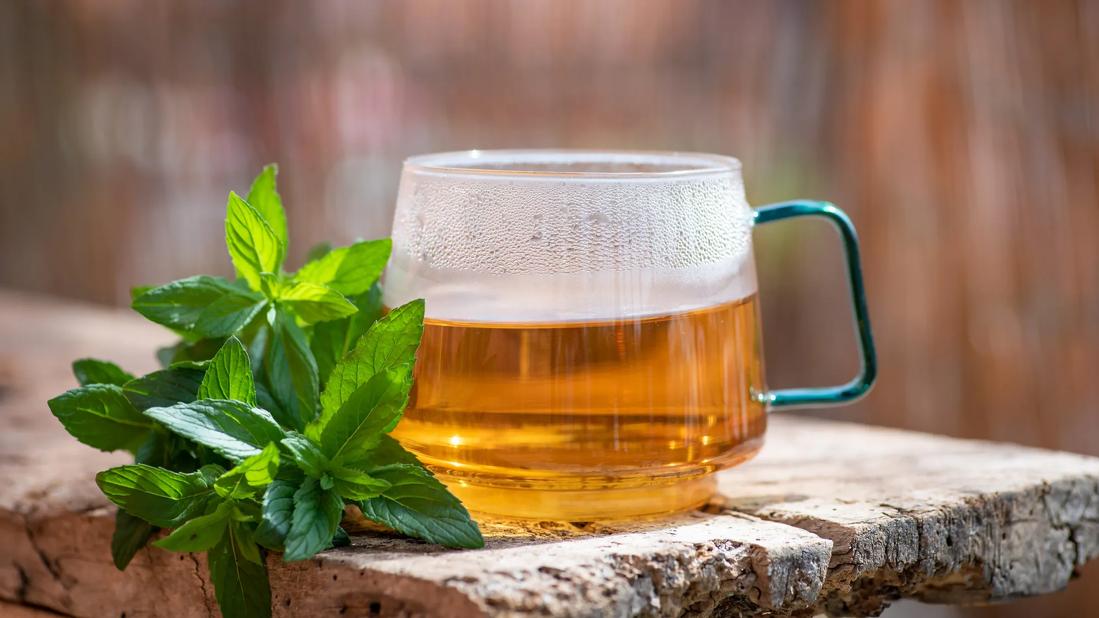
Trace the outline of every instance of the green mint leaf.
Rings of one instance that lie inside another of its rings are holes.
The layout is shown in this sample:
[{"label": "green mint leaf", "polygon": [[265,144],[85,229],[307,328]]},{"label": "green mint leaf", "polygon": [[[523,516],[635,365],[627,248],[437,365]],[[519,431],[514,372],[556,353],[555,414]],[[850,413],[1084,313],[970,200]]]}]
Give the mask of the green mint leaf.
[{"label": "green mint leaf", "polygon": [[327,549],[336,531],[343,512],[343,501],[335,491],[322,489],[318,480],[309,477],[294,494],[294,507],[291,525],[285,540],[284,560],[289,562],[310,558],[319,552]]},{"label": "green mint leaf", "polygon": [[322,409],[320,427],[326,425],[326,418],[334,414],[355,391],[375,375],[389,368],[414,361],[423,331],[424,300],[416,300],[395,309],[374,323],[351,351],[333,369],[324,392],[320,397]]},{"label": "green mint leaf", "polygon": [[332,244],[326,241],[323,241],[312,246],[306,254],[305,261],[307,263],[320,259],[329,253],[333,249]]},{"label": "green mint leaf", "polygon": [[[212,361],[212,356],[210,359],[202,360],[183,360],[172,362],[168,365],[167,369],[190,369],[197,370],[203,373],[203,378],[205,378],[205,373],[207,369]],[[213,341],[211,340],[203,340],[206,341]]]},{"label": "green mint leaf", "polygon": [[[272,417],[276,419],[281,425],[285,426],[289,425],[284,420],[287,416],[273,396],[270,389],[262,382],[255,382],[257,406],[271,413]],[[263,379],[262,373],[260,378]]]},{"label": "green mint leaf", "polygon": [[156,351],[156,356],[162,368],[166,368],[185,363],[197,363],[190,368],[197,368],[199,363],[206,362],[214,356],[225,340],[220,338],[200,339],[192,342],[181,341],[171,346],[160,348]]},{"label": "green mint leaf", "polygon": [[295,276],[297,281],[310,282],[326,286],[344,295],[353,296],[367,291],[380,277],[390,256],[392,243],[389,238],[379,240],[354,242],[351,246],[334,249],[318,259],[306,263]]},{"label": "green mint leaf", "polygon": [[255,208],[269,226],[283,246],[288,246],[288,240],[287,221],[281,198],[277,191],[277,179],[278,167],[275,163],[265,166],[259,175],[254,179],[247,197],[247,202]]},{"label": "green mint leaf", "polygon": [[390,527],[404,534],[448,547],[461,548],[479,548],[484,546],[484,541],[479,529],[459,500],[449,493],[444,485],[421,467],[403,464],[396,464],[371,470],[372,476],[389,482],[391,486],[379,497],[361,502],[360,507],[365,518]]},{"label": "green mint leaf", "polygon": [[260,273],[278,273],[284,259],[286,248],[285,242],[281,241],[263,216],[250,204],[234,192],[230,192],[227,202],[227,211],[225,224],[226,244],[230,256],[239,276],[246,281],[252,289],[257,291],[261,289]]},{"label": "green mint leaf", "polygon": [[146,292],[152,289],[157,286],[145,285],[140,286],[134,286],[130,288],[130,296],[131,302]]},{"label": "green mint leaf", "polygon": [[195,552],[206,551],[214,547],[225,535],[233,509],[232,501],[224,501],[211,513],[193,518],[184,523],[167,536],[153,543],[154,546],[171,551],[182,552]]},{"label": "green mint leaf", "polygon": [[224,278],[201,275],[178,280],[146,290],[132,300],[131,306],[136,311],[151,321],[176,330],[189,331],[205,309],[211,304],[226,295],[238,291]]},{"label": "green mint leaf", "polygon": [[[259,511],[257,507],[254,514],[247,517],[247,521],[239,516],[233,518],[230,523],[230,529],[233,535],[234,540],[237,544],[239,553],[245,560],[257,564],[265,564],[259,547],[254,540],[254,527],[250,522],[253,518],[258,519],[259,515]],[[249,504],[246,502],[242,503],[236,503],[238,507]]]},{"label": "green mint leaf", "polygon": [[222,297],[215,301],[204,310],[194,324],[192,330],[196,334],[205,338],[209,338],[229,336],[241,330],[259,314],[266,305],[266,301],[250,295],[240,294],[230,294]]},{"label": "green mint leaf", "polygon": [[72,436],[84,444],[103,451],[126,450],[135,452],[146,439],[153,426],[125,397],[121,388],[112,384],[94,384],[74,389],[48,401],[50,410]]},{"label": "green mint leaf", "polygon": [[181,340],[175,344],[168,346],[158,348],[155,353],[158,362],[162,368],[168,368],[175,362],[177,354],[181,354],[187,344]]},{"label": "green mint leaf", "polygon": [[117,569],[121,571],[125,569],[137,552],[145,546],[150,538],[158,529],[151,524],[120,509],[116,512],[115,527],[111,541],[111,552],[113,561]]},{"label": "green mint leaf", "polygon": [[350,324],[355,316],[353,315],[346,318],[318,323],[314,325],[312,335],[310,339],[310,348],[318,368],[318,378],[319,386],[323,389],[334,366],[347,350],[347,338]]},{"label": "green mint leaf", "polygon": [[276,443],[270,443],[258,454],[247,458],[217,479],[214,484],[215,492],[223,498],[240,499],[252,497],[274,481],[279,467],[279,452]]},{"label": "green mint leaf", "polygon": [[241,546],[255,545],[246,527],[231,524],[227,529],[228,533],[207,554],[207,561],[219,608],[224,618],[265,618],[271,616],[271,591],[266,568],[262,561],[251,560],[248,552],[242,551]]},{"label": "green mint leaf", "polygon": [[203,471],[185,474],[141,464],[134,464],[109,469],[96,474],[96,483],[109,500],[125,511],[158,527],[174,527],[202,512],[213,492],[208,476]]},{"label": "green mint leaf", "polygon": [[147,439],[139,448],[135,454],[135,463],[145,464],[185,472],[189,472],[199,468],[200,464],[182,439],[168,432],[162,431],[152,431]]},{"label": "green mint leaf", "polygon": [[176,434],[200,444],[233,461],[239,461],[258,454],[271,442],[279,442],[285,435],[273,417],[266,411],[241,402],[225,400],[201,400],[193,402],[182,403],[167,407],[149,408],[144,414],[159,422]]},{"label": "green mint leaf", "polygon": [[349,535],[342,527],[338,527],[336,532],[332,539],[331,546],[334,547],[347,547],[351,545],[351,540]]},{"label": "green mint leaf", "polygon": [[253,374],[258,382],[262,381],[263,371],[263,360],[271,334],[271,326],[268,319],[275,308],[269,306],[264,315],[258,317],[241,331],[241,340],[246,343],[246,348],[251,361]]},{"label": "green mint leaf", "polygon": [[286,537],[291,525],[293,509],[293,496],[300,484],[287,480],[277,479],[268,486],[264,496],[262,508],[262,519],[255,533],[256,542],[269,549],[277,551],[283,551]]},{"label": "green mint leaf", "polygon": [[327,457],[335,461],[352,459],[363,454],[375,446],[380,435],[387,432],[396,424],[407,404],[412,383],[412,372],[413,366],[411,362],[386,369],[373,377],[353,393],[334,414],[328,417],[327,421],[319,431],[321,448]]},{"label": "green mint leaf", "polygon": [[315,324],[310,344],[318,366],[318,373],[321,385],[326,385],[333,368],[381,315],[382,311],[381,292],[380,287],[376,284],[367,291],[350,299],[359,311],[349,317]]},{"label": "green mint leaf", "polygon": [[268,299],[275,299],[279,297],[285,289],[290,288],[291,282],[279,274],[265,272],[260,274],[260,290]]},{"label": "green mint leaf", "polygon": [[156,407],[169,406],[179,402],[189,402],[196,399],[205,371],[186,367],[176,367],[153,372],[129,382],[122,388],[127,399],[140,410]]},{"label": "green mint leaf", "polygon": [[283,312],[277,312],[264,360],[264,368],[271,393],[284,415],[278,419],[283,425],[300,431],[316,414],[318,386],[317,367],[304,334],[291,317]]},{"label": "green mint leaf", "polygon": [[415,455],[403,448],[400,443],[389,435],[381,435],[377,445],[359,457],[353,458],[345,458],[345,464],[359,469],[368,470],[392,464],[405,464],[421,466],[421,464]]},{"label": "green mint leaf", "polygon": [[329,468],[328,473],[333,480],[333,487],[339,495],[349,500],[366,500],[374,498],[382,494],[390,485],[387,481],[373,477],[365,472],[342,466],[334,466]]},{"label": "green mint leaf", "polygon": [[340,293],[322,285],[306,282],[297,282],[279,292],[278,302],[292,310],[302,324],[308,325],[320,322],[344,318],[353,314],[358,310],[354,304]]},{"label": "green mint leaf", "polygon": [[290,432],[281,442],[293,460],[303,472],[310,476],[318,478],[324,475],[329,465],[329,461],[322,451],[305,436],[294,432]]},{"label": "green mint leaf", "polygon": [[110,384],[121,386],[133,379],[133,375],[123,370],[119,366],[112,362],[88,358],[76,360],[72,364],[72,370],[80,385],[85,386],[92,384]]},{"label": "green mint leaf", "polygon": [[133,300],[132,307],[149,320],[176,330],[208,338],[229,336],[242,328],[255,317],[265,304],[265,299],[260,295],[218,277],[202,275],[179,280],[148,290]]},{"label": "green mint leaf", "polygon": [[210,362],[198,390],[198,399],[219,399],[240,401],[254,406],[256,402],[256,390],[250,360],[242,343],[235,337],[230,337]]}]

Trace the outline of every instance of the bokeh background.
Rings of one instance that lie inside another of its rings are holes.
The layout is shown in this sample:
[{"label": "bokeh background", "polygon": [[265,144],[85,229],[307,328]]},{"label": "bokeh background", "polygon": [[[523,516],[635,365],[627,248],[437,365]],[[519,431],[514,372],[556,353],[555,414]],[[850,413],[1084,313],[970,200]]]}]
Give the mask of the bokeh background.
[{"label": "bokeh background", "polygon": [[[199,273],[230,274],[220,232],[227,189],[243,190],[263,163],[277,161],[291,228],[291,263],[299,262],[313,242],[388,235],[401,160],[410,154],[467,148],[564,147],[694,150],[737,155],[744,163],[749,198],[755,205],[799,196],[832,200],[848,211],[860,229],[881,369],[879,386],[863,403],[829,415],[864,422],[1099,454],[1099,2],[1061,0],[758,2],[601,0],[592,2],[435,0],[389,1],[8,1],[0,3],[0,286],[110,305],[125,305],[129,287]],[[770,383],[779,387],[843,381],[856,367],[838,243],[824,224],[769,227],[757,233]],[[987,609],[933,611],[978,616],[1084,615],[1099,602],[1099,569],[1092,567],[1063,594]],[[903,606],[895,612],[925,615],[931,608]]]}]

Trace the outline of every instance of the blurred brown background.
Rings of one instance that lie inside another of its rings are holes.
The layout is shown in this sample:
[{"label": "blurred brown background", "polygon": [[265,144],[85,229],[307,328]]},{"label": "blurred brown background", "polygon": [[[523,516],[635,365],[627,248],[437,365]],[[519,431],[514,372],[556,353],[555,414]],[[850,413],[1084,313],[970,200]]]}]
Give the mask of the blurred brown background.
[{"label": "blurred brown background", "polygon": [[[588,147],[712,151],[741,157],[753,204],[805,196],[833,200],[849,212],[860,229],[881,366],[880,385],[864,403],[832,414],[843,418],[969,437],[1005,440],[1099,455],[1099,2],[1029,0],[773,2],[617,1],[172,2],[167,1],[0,2],[0,286],[116,305],[127,304],[129,287],[202,272],[230,274],[220,231],[227,189],[243,190],[263,162],[278,161],[291,226],[293,266],[313,242],[387,235],[401,161],[409,154],[476,147]],[[844,381],[855,365],[838,245],[823,225],[770,227],[757,233],[771,383],[777,387]],[[1094,567],[1064,594],[970,613],[977,615],[1082,615],[1099,577]]]}]

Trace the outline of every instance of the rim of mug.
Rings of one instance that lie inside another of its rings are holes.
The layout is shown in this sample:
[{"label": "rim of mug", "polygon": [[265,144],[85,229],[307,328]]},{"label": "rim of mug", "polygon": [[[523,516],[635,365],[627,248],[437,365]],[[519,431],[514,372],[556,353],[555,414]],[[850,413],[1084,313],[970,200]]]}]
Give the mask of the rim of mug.
[{"label": "rim of mug", "polygon": [[[451,151],[425,154],[408,157],[404,162],[404,170],[451,175],[464,175],[530,178],[587,179],[600,178],[628,180],[678,178],[740,172],[743,164],[735,157],[708,153],[675,151],[580,149],[472,149],[461,151]],[[520,167],[523,162],[536,163],[552,163],[555,156],[564,159],[571,157],[606,163],[642,163],[647,162],[663,164],[674,168],[679,163],[682,168],[656,171],[585,171],[505,169],[477,166],[477,162],[517,163]],[[542,162],[537,157],[547,157]]]}]

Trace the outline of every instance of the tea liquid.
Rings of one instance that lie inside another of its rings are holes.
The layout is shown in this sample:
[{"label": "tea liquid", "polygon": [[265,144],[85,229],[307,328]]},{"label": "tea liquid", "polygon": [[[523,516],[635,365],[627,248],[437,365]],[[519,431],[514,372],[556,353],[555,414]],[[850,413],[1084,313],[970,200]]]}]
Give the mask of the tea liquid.
[{"label": "tea liquid", "polygon": [[[569,504],[591,498],[609,499],[608,510],[663,512],[684,508],[682,500],[704,501],[710,491],[705,483],[688,483],[678,500],[670,493],[659,499],[653,492],[664,486],[685,483],[748,458],[760,448],[766,413],[758,396],[765,390],[756,296],[682,313],[605,321],[546,323],[473,323],[426,319],[410,404],[394,436],[431,466],[473,510],[566,519]],[[644,495],[652,495],[655,503],[642,506]]]}]

